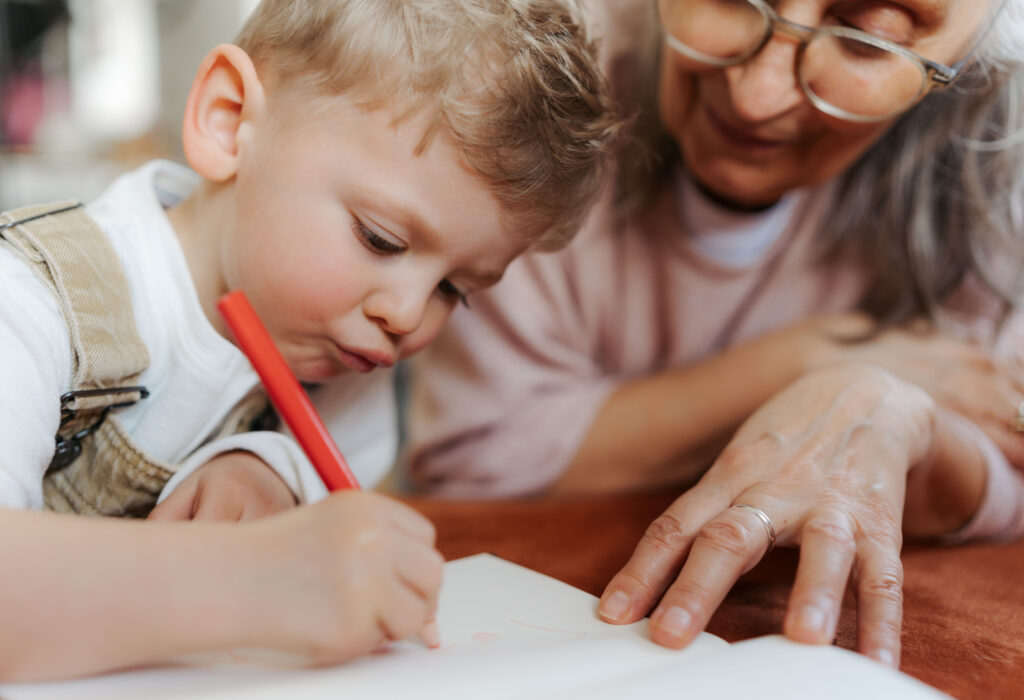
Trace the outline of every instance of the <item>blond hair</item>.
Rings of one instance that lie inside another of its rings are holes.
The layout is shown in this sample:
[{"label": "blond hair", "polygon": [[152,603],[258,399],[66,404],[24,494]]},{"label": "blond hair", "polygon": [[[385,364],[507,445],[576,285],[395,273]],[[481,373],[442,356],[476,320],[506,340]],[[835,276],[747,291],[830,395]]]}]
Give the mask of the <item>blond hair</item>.
[{"label": "blond hair", "polygon": [[318,93],[354,95],[365,107],[397,106],[402,116],[433,109],[436,127],[448,130],[469,166],[480,173],[502,206],[516,216],[538,249],[555,249],[570,241],[600,188],[607,152],[620,124],[608,94],[576,0],[262,0],[235,42],[250,55],[258,69],[281,81],[306,80]]}]

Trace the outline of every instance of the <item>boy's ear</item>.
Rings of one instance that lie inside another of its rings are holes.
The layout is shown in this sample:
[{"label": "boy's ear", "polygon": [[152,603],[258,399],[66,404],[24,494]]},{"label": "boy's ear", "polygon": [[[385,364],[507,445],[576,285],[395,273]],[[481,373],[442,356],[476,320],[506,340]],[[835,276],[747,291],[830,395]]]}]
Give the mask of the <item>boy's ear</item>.
[{"label": "boy's ear", "polygon": [[239,136],[242,127],[260,113],[264,107],[264,90],[253,63],[247,53],[237,46],[224,44],[212,49],[203,60],[194,79],[186,106],[183,123],[183,148],[188,163],[198,174],[211,181],[225,181],[234,176],[238,170]]}]

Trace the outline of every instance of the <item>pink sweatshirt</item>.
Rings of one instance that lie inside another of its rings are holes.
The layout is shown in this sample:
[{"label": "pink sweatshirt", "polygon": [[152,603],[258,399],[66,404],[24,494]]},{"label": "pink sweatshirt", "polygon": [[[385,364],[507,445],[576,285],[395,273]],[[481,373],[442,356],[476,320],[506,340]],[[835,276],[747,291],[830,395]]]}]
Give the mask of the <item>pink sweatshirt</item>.
[{"label": "pink sweatshirt", "polygon": [[[407,456],[410,476],[421,489],[449,497],[505,497],[539,493],[559,478],[575,455],[599,410],[620,382],[697,362],[721,349],[812,316],[853,309],[862,295],[865,277],[852,259],[825,266],[816,258],[815,233],[828,223],[831,184],[793,193],[777,236],[748,260],[723,264],[702,243],[728,243],[729,233],[708,235],[698,224],[688,231],[681,222],[696,204],[678,180],[666,183],[651,205],[631,220],[621,221],[608,194],[598,203],[575,242],[561,253],[529,255],[515,262],[495,289],[472,295],[469,309],[457,308],[443,334],[413,361]],[[947,541],[1024,534],[1024,479],[980,430],[964,419],[959,427],[976,440],[990,470],[983,504],[970,523]],[[602,45],[608,75],[617,76],[617,57],[628,51],[650,10],[649,0],[603,0],[588,6]],[[985,327],[995,309],[979,306],[969,287],[951,306],[965,312],[955,320]],[[1015,318],[1017,331],[1003,337],[1018,353],[1024,349],[1024,321]]]},{"label": "pink sweatshirt", "polygon": [[[677,183],[667,183],[653,204],[632,220],[617,221],[609,197],[600,202],[575,242],[561,253],[528,255],[514,263],[496,288],[471,296],[471,309],[457,309],[443,334],[414,361],[408,452],[410,475],[419,488],[449,497],[504,497],[539,493],[564,473],[599,410],[619,382],[699,361],[717,350],[814,315],[852,309],[862,293],[863,277],[850,261],[825,266],[816,260],[813,235],[827,220],[830,185],[801,192],[785,230],[754,261],[741,265],[722,265],[697,252],[695,236],[682,229],[677,211]],[[989,488],[981,510],[956,540],[1024,533],[1024,481],[983,433],[964,421],[989,460]]]}]

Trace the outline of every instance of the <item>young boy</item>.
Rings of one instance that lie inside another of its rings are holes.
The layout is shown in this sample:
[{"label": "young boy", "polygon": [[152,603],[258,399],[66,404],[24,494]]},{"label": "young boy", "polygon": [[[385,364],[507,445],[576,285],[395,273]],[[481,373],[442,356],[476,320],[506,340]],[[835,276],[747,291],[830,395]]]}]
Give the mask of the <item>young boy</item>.
[{"label": "young boy", "polygon": [[86,210],[51,205],[6,213],[0,226],[0,384],[2,388],[0,482],[0,559],[8,564],[0,589],[0,680],[59,678],[154,661],[192,652],[255,646],[299,654],[316,664],[337,662],[424,629],[433,612],[442,569],[429,522],[395,501],[367,493],[339,493],[313,506],[235,525],[75,519],[37,509],[113,515],[145,515],[162,491],[172,491],[152,519],[237,520],[272,513],[323,494],[298,447],[277,432],[246,432],[256,379],[214,309],[217,298],[228,289],[243,289],[301,381],[316,382],[392,364],[429,343],[456,302],[499,279],[508,262],[528,248],[557,246],[570,238],[598,186],[602,154],[617,128],[574,5],[568,0],[268,0],[259,6],[235,44],[214,47],[199,69],[186,109],[182,139],[193,173],[166,163],[152,163],[118,181]]}]

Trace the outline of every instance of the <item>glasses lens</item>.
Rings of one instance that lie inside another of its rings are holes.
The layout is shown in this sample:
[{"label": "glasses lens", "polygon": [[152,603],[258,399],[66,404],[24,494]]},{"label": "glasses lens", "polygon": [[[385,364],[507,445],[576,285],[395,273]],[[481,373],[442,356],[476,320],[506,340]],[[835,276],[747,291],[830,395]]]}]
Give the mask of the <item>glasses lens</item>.
[{"label": "glasses lens", "polygon": [[926,75],[920,63],[908,56],[872,43],[868,39],[838,32],[820,32],[807,44],[799,65],[799,78],[804,88],[813,98],[830,107],[839,116],[845,114],[872,119],[894,115],[910,107],[922,94],[926,85]]},{"label": "glasses lens", "polygon": [[698,61],[724,65],[734,60],[741,59],[757,48],[763,39],[769,22],[758,8],[746,0],[658,0],[659,14],[665,32],[673,39],[672,46],[685,56]]}]

